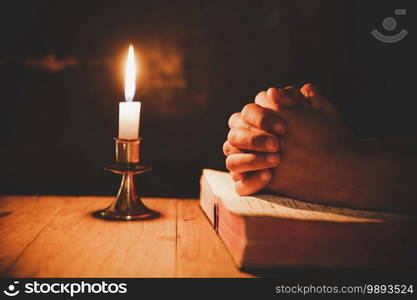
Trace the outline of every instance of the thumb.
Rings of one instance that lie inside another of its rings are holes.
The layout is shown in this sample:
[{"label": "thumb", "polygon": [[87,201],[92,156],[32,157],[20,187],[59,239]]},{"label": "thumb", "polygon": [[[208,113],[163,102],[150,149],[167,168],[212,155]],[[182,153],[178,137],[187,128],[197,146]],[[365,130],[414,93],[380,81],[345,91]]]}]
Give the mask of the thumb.
[{"label": "thumb", "polygon": [[267,91],[263,91],[259,92],[255,99],[255,103],[265,108],[275,111],[280,111],[280,109],[284,107],[289,108],[300,108],[303,103],[305,102],[303,94],[296,88],[293,86],[289,86],[282,89],[280,89],[273,87],[269,88]]},{"label": "thumb", "polygon": [[313,111],[317,111],[330,118],[339,120],[343,120],[342,116],[339,111],[333,103],[326,97],[321,93],[317,87],[310,83],[306,83],[300,90],[304,96],[311,104],[311,108]]}]

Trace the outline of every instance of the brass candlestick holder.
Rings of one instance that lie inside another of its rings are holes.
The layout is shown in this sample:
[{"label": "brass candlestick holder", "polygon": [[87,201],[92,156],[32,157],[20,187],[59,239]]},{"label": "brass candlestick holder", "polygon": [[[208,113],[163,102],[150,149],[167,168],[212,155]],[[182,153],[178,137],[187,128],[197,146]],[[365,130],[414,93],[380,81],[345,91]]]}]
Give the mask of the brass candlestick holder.
[{"label": "brass candlestick holder", "polygon": [[136,192],[134,180],[134,175],[141,174],[149,171],[153,168],[140,164],[140,149],[141,139],[131,140],[126,140],[115,138],[115,149],[116,163],[104,169],[114,173],[123,175],[120,187],[116,198],[108,208],[94,212],[93,215],[98,218],[110,220],[121,220],[125,221],[130,220],[139,220],[152,219],[160,216],[160,214],[146,207]]}]

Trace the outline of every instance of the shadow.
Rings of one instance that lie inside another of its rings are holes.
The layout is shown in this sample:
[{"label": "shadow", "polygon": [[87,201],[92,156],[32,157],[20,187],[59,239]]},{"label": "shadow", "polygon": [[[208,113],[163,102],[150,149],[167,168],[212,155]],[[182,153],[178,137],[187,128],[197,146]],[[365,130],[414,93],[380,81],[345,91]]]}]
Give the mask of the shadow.
[{"label": "shadow", "polygon": [[159,218],[163,216],[164,215],[158,212],[149,210],[145,213],[133,216],[129,216],[115,215],[110,213],[106,213],[106,210],[100,210],[92,213],[91,214],[94,218],[101,219],[101,220],[117,222],[134,221],[144,221],[151,220]]},{"label": "shadow", "polygon": [[0,212],[0,218],[3,218],[13,213],[13,211],[9,211],[5,212]]},{"label": "shadow", "polygon": [[292,278],[306,278],[304,279],[312,278],[316,279],[337,278],[344,279],[353,278],[357,279],[364,278],[407,278],[417,278],[417,267],[395,267],[389,268],[387,267],[375,268],[322,268],[314,267],[310,268],[306,267],[285,267],[281,268],[266,269],[246,268],[242,268],[241,271],[257,276],[265,278],[281,278],[285,279]]}]

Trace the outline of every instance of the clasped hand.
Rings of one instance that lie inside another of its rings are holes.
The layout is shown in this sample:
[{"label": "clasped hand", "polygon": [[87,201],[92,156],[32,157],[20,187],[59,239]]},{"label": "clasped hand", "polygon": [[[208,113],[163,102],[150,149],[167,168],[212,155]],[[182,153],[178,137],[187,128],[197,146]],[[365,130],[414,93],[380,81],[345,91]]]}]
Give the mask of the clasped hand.
[{"label": "clasped hand", "polygon": [[[223,151],[226,156],[226,166],[234,180],[237,193],[241,195],[249,195],[263,189],[280,194],[318,202],[326,202],[328,198],[334,198],[334,192],[343,193],[343,176],[338,172],[340,163],[348,163],[349,157],[355,154],[355,139],[343,120],[337,108],[311,84],[306,84],[300,89],[289,87],[281,89],[273,88],[258,93],[254,102],[244,106],[241,112],[237,112],[230,117],[229,122],[230,130],[226,141],[223,146]],[[316,193],[324,183],[336,185],[328,193],[324,191]]]}]

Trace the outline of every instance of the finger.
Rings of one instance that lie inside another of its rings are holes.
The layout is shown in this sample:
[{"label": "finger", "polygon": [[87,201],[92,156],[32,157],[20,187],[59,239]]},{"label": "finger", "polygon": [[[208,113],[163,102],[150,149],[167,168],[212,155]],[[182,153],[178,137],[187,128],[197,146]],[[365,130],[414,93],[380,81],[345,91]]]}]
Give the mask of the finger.
[{"label": "finger", "polygon": [[279,111],[283,107],[299,107],[304,102],[304,98],[300,91],[296,87],[290,86],[283,89],[280,89],[272,87],[267,90],[268,91],[263,91],[259,92],[255,99],[255,103],[265,108],[270,109],[274,111]]},{"label": "finger", "polygon": [[250,195],[264,188],[270,181],[272,177],[270,170],[261,170],[263,171],[258,171],[252,174],[246,178],[239,181],[235,183],[235,189],[238,194],[242,196],[245,196]]},{"label": "finger", "polygon": [[242,150],[247,150],[263,152],[276,152],[279,148],[278,138],[274,135],[269,133],[263,132],[256,132],[248,129],[242,128],[233,128],[229,131],[228,138],[228,142],[233,146]]},{"label": "finger", "polygon": [[254,102],[259,105],[265,108],[271,109],[272,110],[279,111],[279,106],[274,99],[269,99],[267,92],[268,91],[260,91],[256,96]]},{"label": "finger", "polygon": [[259,170],[275,167],[279,164],[280,158],[279,153],[238,153],[230,155],[226,159],[226,166],[229,171],[237,173],[241,173]]},{"label": "finger", "polygon": [[247,123],[255,127],[268,132],[273,132],[282,135],[286,133],[286,122],[282,119],[274,112],[269,109],[264,108],[254,103],[249,104],[245,105],[242,111],[241,116],[242,120]]},{"label": "finger", "polygon": [[333,103],[319,91],[320,90],[311,83],[307,83],[301,88],[301,92],[304,96],[311,104],[311,109],[315,111],[319,111],[325,115],[334,119],[343,120],[342,116],[339,111]]},{"label": "finger", "polygon": [[240,111],[236,113],[232,114],[230,118],[229,119],[228,124],[230,128],[237,127],[244,128],[248,128],[248,130],[251,126],[242,120]]},{"label": "finger", "polygon": [[256,131],[262,131],[261,129],[257,128],[246,122],[241,118],[241,114],[240,112],[238,113],[234,113],[229,119],[228,124],[230,128],[234,128],[235,127],[240,128],[244,128]]},{"label": "finger", "polygon": [[244,153],[243,151],[233,146],[227,141],[223,144],[223,152],[225,156],[228,156],[232,154],[239,153]]},{"label": "finger", "polygon": [[322,95],[319,91],[313,84],[309,83],[307,83],[300,90],[304,97],[308,99],[311,103],[312,109],[317,111],[321,109],[326,102],[328,102],[327,98]]},{"label": "finger", "polygon": [[230,172],[230,173],[232,180],[236,182],[244,179],[250,175],[250,173],[240,173]]},{"label": "finger", "polygon": [[299,89],[293,86],[288,86],[281,90],[282,94],[280,95],[279,93],[278,102],[286,103],[286,105],[282,104],[281,103],[282,106],[291,107],[302,107],[306,108],[305,105],[305,98],[304,96]]}]

